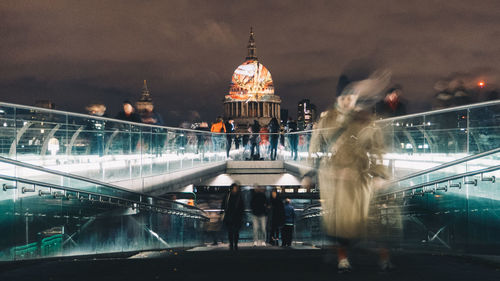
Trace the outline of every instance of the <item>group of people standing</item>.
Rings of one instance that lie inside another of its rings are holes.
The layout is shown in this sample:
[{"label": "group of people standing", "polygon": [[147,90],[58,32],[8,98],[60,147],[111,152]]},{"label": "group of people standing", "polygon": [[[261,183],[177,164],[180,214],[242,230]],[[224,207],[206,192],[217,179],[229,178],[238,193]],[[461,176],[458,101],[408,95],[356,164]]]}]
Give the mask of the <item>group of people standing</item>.
[{"label": "group of people standing", "polygon": [[[279,238],[280,232],[282,241],[281,246],[286,248],[291,246],[293,230],[295,218],[295,212],[290,200],[287,198],[283,204],[276,189],[272,189],[270,201],[267,199],[264,187],[254,187],[252,197],[250,203],[250,207],[252,215],[253,237],[253,246],[266,246],[266,235],[270,245],[279,246]],[[221,209],[222,209],[223,223],[227,230],[230,250],[238,250],[239,232],[243,224],[245,205],[240,187],[237,183],[233,183],[228,194],[223,200]]]},{"label": "group of people standing", "polygon": [[224,149],[225,145],[226,157],[230,157],[229,153],[234,142],[235,150],[240,149],[240,145],[244,148],[244,152],[249,151],[250,156],[249,160],[259,160],[265,158],[276,161],[278,148],[279,144],[285,145],[285,141],[283,133],[289,133],[288,140],[290,145],[293,159],[297,159],[297,151],[299,135],[293,133],[298,131],[296,122],[290,118],[286,124],[283,131],[280,122],[277,118],[273,117],[266,126],[262,126],[258,120],[254,120],[252,124],[248,126],[247,133],[238,134],[234,120],[227,120],[224,122],[223,118],[219,116],[210,128],[210,132],[217,133],[211,136],[212,146],[215,151]]}]

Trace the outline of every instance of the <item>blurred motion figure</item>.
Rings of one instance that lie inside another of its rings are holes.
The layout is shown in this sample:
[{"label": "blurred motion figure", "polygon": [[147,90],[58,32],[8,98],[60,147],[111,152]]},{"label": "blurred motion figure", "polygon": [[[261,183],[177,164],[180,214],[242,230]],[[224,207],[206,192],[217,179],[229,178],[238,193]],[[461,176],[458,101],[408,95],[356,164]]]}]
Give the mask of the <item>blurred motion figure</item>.
[{"label": "blurred motion figure", "polygon": [[[365,235],[370,203],[375,187],[380,185],[387,175],[381,159],[384,149],[383,137],[380,129],[376,127],[371,117],[371,113],[367,109],[373,106],[374,97],[383,91],[389,81],[390,75],[386,72],[376,72],[368,79],[349,84],[338,98],[334,108],[321,118],[318,125],[318,130],[314,131],[311,141],[310,153],[314,154],[321,151],[326,155],[319,160],[318,178],[323,211],[323,222],[328,235],[336,238],[339,244],[337,251],[339,271],[349,271],[351,267],[348,257],[348,250],[354,243]],[[384,262],[388,262],[387,250],[383,256]]]},{"label": "blurred motion figure", "polygon": [[402,91],[400,86],[395,86],[387,91],[386,95],[385,95],[384,99],[376,103],[375,108],[375,114],[380,118],[387,118],[405,115],[407,113],[405,104],[401,101],[401,97]]}]

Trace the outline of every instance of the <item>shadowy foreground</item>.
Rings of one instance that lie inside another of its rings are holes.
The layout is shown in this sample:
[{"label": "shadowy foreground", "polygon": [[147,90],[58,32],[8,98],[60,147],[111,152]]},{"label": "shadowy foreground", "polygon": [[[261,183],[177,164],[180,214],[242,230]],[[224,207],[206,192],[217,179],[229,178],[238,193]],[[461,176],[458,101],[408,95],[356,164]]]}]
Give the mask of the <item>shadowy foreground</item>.
[{"label": "shadowy foreground", "polygon": [[500,280],[500,265],[480,259],[440,255],[398,253],[393,256],[393,262],[397,268],[389,272],[381,272],[378,268],[376,254],[359,250],[350,258],[354,268],[351,273],[337,273],[335,257],[325,250],[303,249],[299,250],[293,249],[242,247],[237,254],[218,247],[190,251],[165,251],[141,253],[131,257],[84,259],[67,258],[60,260],[9,263],[0,263],[0,281],[19,280],[89,280],[93,281],[104,280],[173,280],[254,280],[258,281],[269,280],[277,281],[308,280],[417,280],[477,280],[486,281]]}]

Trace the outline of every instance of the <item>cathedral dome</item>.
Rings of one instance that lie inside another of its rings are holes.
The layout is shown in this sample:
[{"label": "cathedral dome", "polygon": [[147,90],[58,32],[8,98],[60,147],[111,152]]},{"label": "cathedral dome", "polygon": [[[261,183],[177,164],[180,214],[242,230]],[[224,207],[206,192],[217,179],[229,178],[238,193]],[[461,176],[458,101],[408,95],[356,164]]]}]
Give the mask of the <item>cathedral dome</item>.
[{"label": "cathedral dome", "polygon": [[250,125],[256,121],[266,127],[272,118],[276,118],[280,121],[280,112],[281,100],[279,96],[275,94],[273,82],[271,74],[267,68],[258,61],[255,41],[255,36],[251,27],[247,50],[248,52],[244,62],[236,68],[232,76],[229,91],[224,100],[224,118],[227,120],[233,120],[238,132],[246,132]]},{"label": "cathedral dome", "polygon": [[243,99],[245,100],[257,97],[263,95],[274,95],[274,90],[273,81],[269,70],[255,59],[248,59],[235,70],[232,79],[230,86],[229,93],[230,96],[235,99]]}]

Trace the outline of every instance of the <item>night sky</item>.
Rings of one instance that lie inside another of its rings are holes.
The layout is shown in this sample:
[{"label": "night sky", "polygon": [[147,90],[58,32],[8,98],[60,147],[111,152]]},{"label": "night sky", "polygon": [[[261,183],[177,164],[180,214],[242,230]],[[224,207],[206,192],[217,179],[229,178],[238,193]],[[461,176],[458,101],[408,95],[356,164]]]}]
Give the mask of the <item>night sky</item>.
[{"label": "night sky", "polygon": [[466,1],[358,1],[269,1],[101,1],[37,1],[1,0],[0,5],[0,100],[29,105],[40,99],[49,99],[56,103],[57,109],[84,112],[84,106],[91,102],[104,102],[108,107],[108,115],[115,116],[123,100],[135,101],[139,98],[143,80],[147,79],[156,107],[169,125],[176,126],[182,121],[199,118],[210,121],[222,113],[222,100],[227,92],[233,71],[244,61],[250,26],[254,27],[258,58],[271,72],[277,94],[282,98],[282,106],[295,114],[297,101],[307,97],[322,110],[333,104],[338,77],[342,73],[354,75],[379,68],[391,69],[394,83],[402,85],[410,113],[429,109],[434,95],[436,82],[460,77],[471,86],[479,79],[486,79],[489,88],[495,88],[500,72],[500,0]]}]

